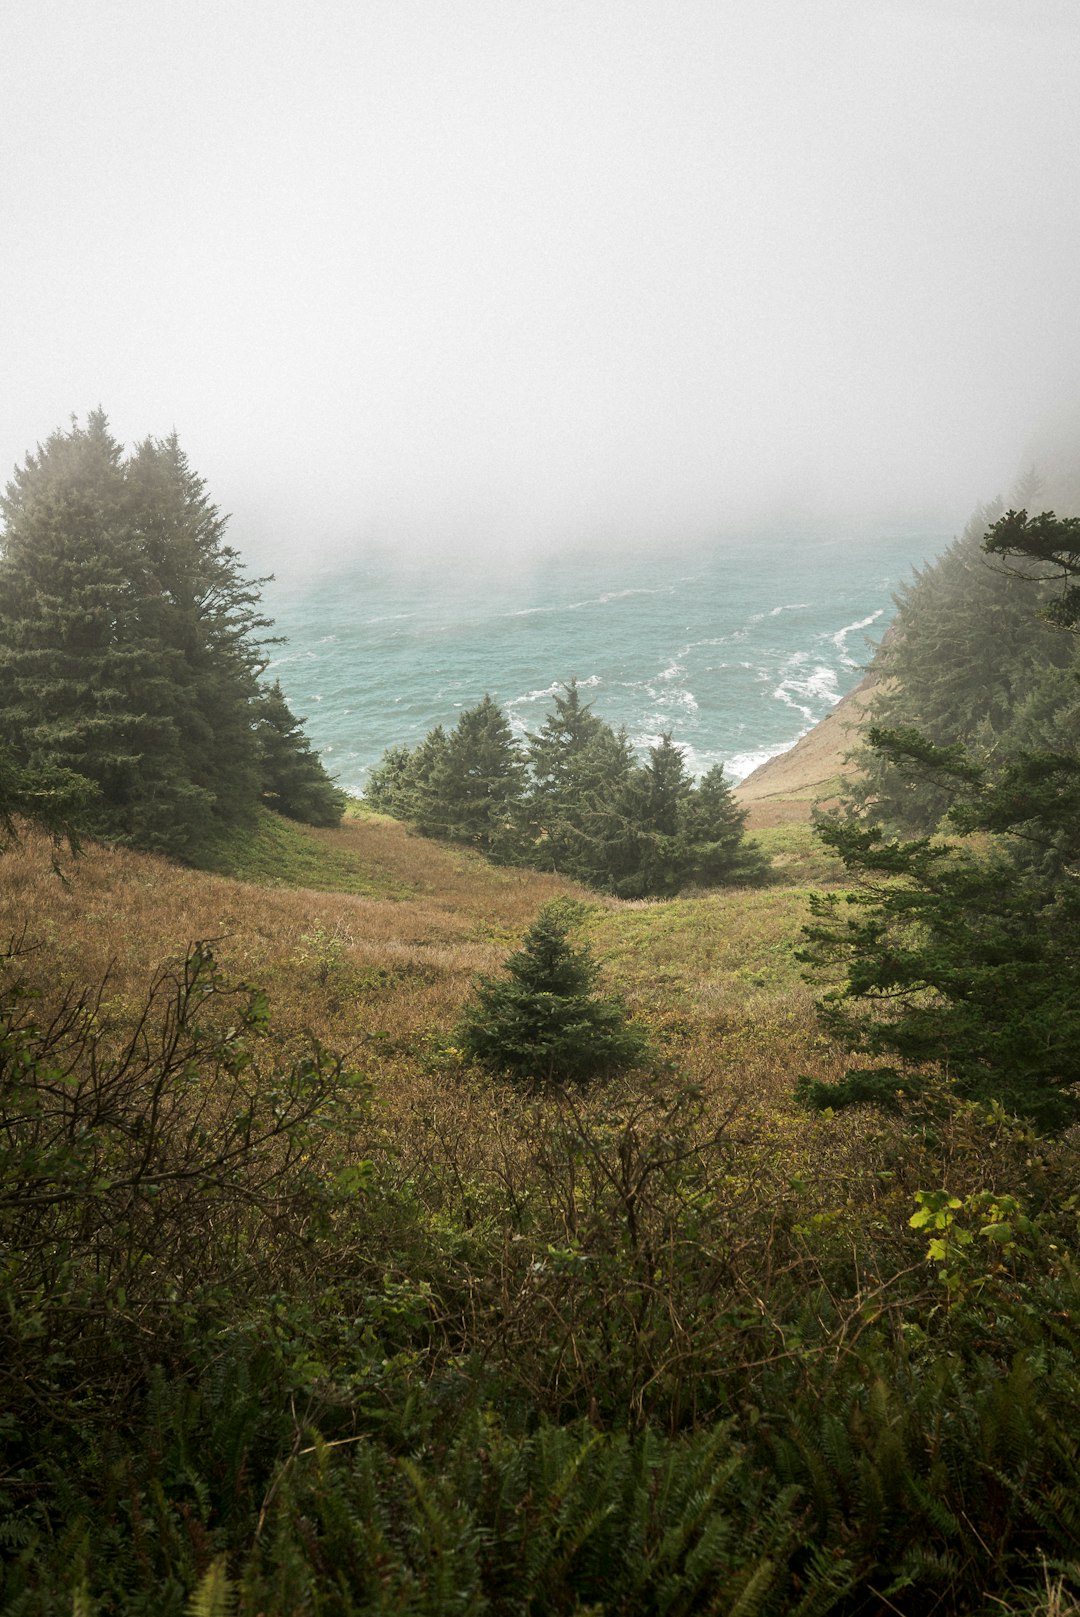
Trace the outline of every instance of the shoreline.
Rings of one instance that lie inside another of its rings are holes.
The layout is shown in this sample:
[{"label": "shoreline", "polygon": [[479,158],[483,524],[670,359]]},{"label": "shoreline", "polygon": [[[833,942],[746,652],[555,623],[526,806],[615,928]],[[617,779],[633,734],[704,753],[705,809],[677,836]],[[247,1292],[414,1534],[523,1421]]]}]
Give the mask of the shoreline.
[{"label": "shoreline", "polygon": [[855,745],[875,679],[869,674],[852,691],[844,695],[824,718],[805,732],[791,747],[762,763],[732,789],[737,803],[748,812],[747,827],[749,831],[809,819],[815,806],[837,797],[843,779],[855,772],[849,756]]}]

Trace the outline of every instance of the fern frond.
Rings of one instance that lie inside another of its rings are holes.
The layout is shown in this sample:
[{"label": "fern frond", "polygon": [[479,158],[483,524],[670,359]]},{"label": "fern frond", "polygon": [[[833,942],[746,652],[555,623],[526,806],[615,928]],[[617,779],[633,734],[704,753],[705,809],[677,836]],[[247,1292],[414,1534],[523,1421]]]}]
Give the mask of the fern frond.
[{"label": "fern frond", "polygon": [[186,1608],[186,1617],[233,1617],[236,1604],[236,1589],[227,1572],[227,1558],[223,1553],[213,1560],[192,1594]]}]

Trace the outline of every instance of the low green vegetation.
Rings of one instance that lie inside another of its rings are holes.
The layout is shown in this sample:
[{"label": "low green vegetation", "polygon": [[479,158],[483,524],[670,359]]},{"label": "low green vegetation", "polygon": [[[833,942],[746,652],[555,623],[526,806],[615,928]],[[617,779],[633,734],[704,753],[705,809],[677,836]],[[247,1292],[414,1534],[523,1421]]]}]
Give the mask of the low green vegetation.
[{"label": "low green vegetation", "polygon": [[413,890],[398,875],[361,858],[340,840],[321,836],[269,809],[258,809],[251,825],[229,828],[218,833],[200,861],[204,869],[219,871],[243,881],[269,886],[300,887],[368,896],[404,897]]},{"label": "low green vegetation", "polygon": [[718,1106],[669,1067],[532,1098],[461,1072],[423,1128],[387,1127],[369,1082],[320,1048],[287,1053],[259,992],[227,981],[205,948],[154,986],[142,1014],[122,1028],[98,995],[41,1014],[14,958],[6,962],[0,1087],[5,1123],[0,1213],[4,1234],[0,1602],[7,1613],[404,1612],[816,1613],[1045,1611],[1080,1576],[1080,1350],[1075,1147],[1039,1141],[1000,1109],[961,1104],[945,1087],[926,1093],[917,1127],[805,1119],[797,1132],[750,1105]]}]

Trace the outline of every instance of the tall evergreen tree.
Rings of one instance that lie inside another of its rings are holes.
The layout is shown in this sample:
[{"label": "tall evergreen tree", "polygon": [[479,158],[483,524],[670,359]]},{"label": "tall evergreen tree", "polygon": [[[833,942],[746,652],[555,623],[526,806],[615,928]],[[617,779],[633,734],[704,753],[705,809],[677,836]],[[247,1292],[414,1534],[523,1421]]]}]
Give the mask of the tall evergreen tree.
[{"label": "tall evergreen tree", "polygon": [[682,817],[693,792],[693,782],[686,770],[683,750],[674,744],[670,733],[666,733],[649,751],[645,764],[635,771],[632,781],[635,819],[639,827],[639,851],[636,871],[620,887],[623,896],[671,896],[678,892],[690,875],[686,847],[679,834]]},{"label": "tall evergreen tree", "polygon": [[262,795],[268,806],[289,818],[317,826],[335,826],[341,821],[345,796],[334,785],[303,731],[303,720],[295,717],[289,708],[279,681],[261,690],[254,709],[255,730]]},{"label": "tall evergreen tree", "polygon": [[590,703],[583,702],[576,680],[572,680],[554,698],[554,709],[537,733],[528,737],[528,759],[531,775],[531,804],[542,823],[548,809],[563,804],[576,790],[575,771],[583,753],[601,734],[605,724],[593,712]]},{"label": "tall evergreen tree", "polygon": [[137,536],[126,516],[127,501],[121,450],[100,411],[93,413],[85,428],[54,434],[15,474],[0,504],[5,526],[0,569],[0,738],[19,766],[32,769],[63,769],[95,783],[100,807],[90,825],[132,834],[139,800],[171,798],[173,726],[168,695],[176,659],[156,644],[140,614],[145,600],[138,582],[143,569]]},{"label": "tall evergreen tree", "polygon": [[[960,1095],[998,1101],[1052,1129],[1080,1119],[1080,896],[1073,871],[1080,846],[1080,759],[1031,756],[993,781],[958,748],[936,749],[910,732],[876,732],[876,744],[888,753],[895,768],[932,772],[951,799],[954,831],[996,834],[990,848],[949,839],[896,840],[855,820],[824,821],[820,832],[858,882],[853,893],[815,897],[804,959],[844,970],[843,986],[828,993],[820,1008],[823,1025],[850,1050],[886,1063],[852,1070],[837,1085],[802,1081],[800,1094],[817,1109],[870,1101],[892,1107],[924,1087],[929,1069],[947,1072]],[[1027,852],[1037,836],[1057,858],[1039,862]]]},{"label": "tall evergreen tree", "polygon": [[[845,981],[821,1003],[822,1021],[854,1052],[888,1059],[880,1067],[853,1069],[839,1084],[801,1083],[803,1099],[820,1108],[869,1101],[893,1106],[925,1084],[928,1068],[947,1072],[961,1095],[997,1100],[1051,1128],[1077,1122],[1080,1106],[1080,748],[1024,747],[1015,726],[1022,703],[1013,711],[1013,749],[992,768],[957,742],[942,747],[912,727],[871,729],[868,742],[897,774],[929,782],[949,807],[945,822],[951,838],[899,840],[857,818],[826,820],[821,833],[859,882],[853,894],[818,896],[805,958],[845,968]],[[987,534],[984,548],[1006,558],[1030,588],[1011,586],[1030,612],[1037,599],[1050,621],[1075,629],[1080,617],[1080,520],[1010,511]],[[1038,577],[1058,580],[1057,598],[1038,594],[1030,564]]]},{"label": "tall evergreen tree", "polygon": [[528,803],[534,832],[532,861],[542,867],[611,892],[638,868],[640,849],[638,793],[635,789],[633,752],[624,731],[616,732],[581,702],[576,684],[569,685],[565,697],[555,696],[555,710],[539,733],[529,739],[534,787]]},{"label": "tall evergreen tree", "polygon": [[760,881],[766,873],[769,864],[756,845],[745,840],[746,811],[738,805],[721,765],[717,764],[708,771],[695,788],[680,804],[679,837],[684,859],[684,881],[707,887],[735,883]]},{"label": "tall evergreen tree", "polygon": [[4,525],[0,556],[0,740],[18,769],[79,776],[94,788],[84,827],[95,834],[196,859],[215,828],[251,817],[259,800],[259,757],[252,716],[264,654],[258,634],[268,623],[258,612],[259,580],[246,580],[236,553],[224,541],[225,523],[174,439],[144,441],[127,461],[99,410],[81,427],[55,433],[17,469],[0,504]]},{"label": "tall evergreen tree", "polygon": [[465,710],[432,763],[428,782],[421,790],[420,823],[434,834],[469,843],[497,860],[512,860],[520,855],[522,844],[521,816],[524,764],[505,716],[489,694],[474,708]]},{"label": "tall evergreen tree", "polygon": [[413,768],[415,751],[402,744],[387,748],[378,764],[369,772],[364,789],[364,800],[377,812],[402,820],[415,819],[415,801],[413,785]]},{"label": "tall evergreen tree", "polygon": [[376,809],[412,821],[423,834],[466,840],[498,859],[528,863],[624,898],[673,895],[690,881],[704,885],[758,879],[765,862],[742,841],[744,819],[718,769],[696,789],[686,770],[683,753],[668,734],[651,750],[646,764],[637,765],[628,737],[594,714],[573,681],[559,694],[540,731],[530,736],[524,760],[499,709],[490,697],[463,715],[450,737],[438,726],[417,749],[390,748],[367,782],[366,797]]},{"label": "tall evergreen tree", "polygon": [[[1075,646],[1034,615],[1034,608],[1049,601],[1048,585],[1036,582],[1038,567],[1019,557],[1014,567],[1032,580],[1031,589],[1018,589],[1006,569],[986,556],[982,535],[1000,513],[1000,504],[978,510],[959,539],[897,595],[897,619],[873,661],[878,677],[871,714],[876,725],[893,731],[914,727],[936,746],[966,745],[986,764],[1023,746],[1023,727],[1015,722],[1018,709],[1039,681],[1047,688],[1051,705],[1057,705],[1074,687]],[[899,768],[888,754],[868,748],[860,754],[864,777],[853,798],[891,828],[922,833],[934,829],[951,801],[939,778],[913,768]]]}]

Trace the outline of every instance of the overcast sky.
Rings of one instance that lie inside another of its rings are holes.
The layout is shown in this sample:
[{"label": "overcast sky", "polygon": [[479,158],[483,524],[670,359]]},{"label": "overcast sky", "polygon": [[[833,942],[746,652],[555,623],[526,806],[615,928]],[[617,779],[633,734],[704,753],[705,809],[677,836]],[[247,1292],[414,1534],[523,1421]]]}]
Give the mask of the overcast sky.
[{"label": "overcast sky", "polygon": [[175,429],[218,502],[233,512],[232,538],[254,557],[379,541],[402,549],[666,540],[787,516],[928,517],[954,523],[1012,479],[1032,428],[1080,394],[1080,2],[1073,0],[251,0],[5,0],[0,9],[0,472],[71,415],[101,404],[124,441]]}]

